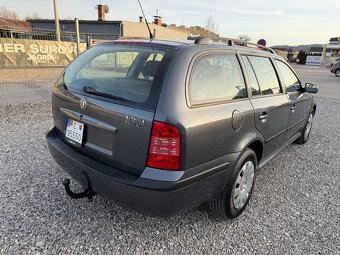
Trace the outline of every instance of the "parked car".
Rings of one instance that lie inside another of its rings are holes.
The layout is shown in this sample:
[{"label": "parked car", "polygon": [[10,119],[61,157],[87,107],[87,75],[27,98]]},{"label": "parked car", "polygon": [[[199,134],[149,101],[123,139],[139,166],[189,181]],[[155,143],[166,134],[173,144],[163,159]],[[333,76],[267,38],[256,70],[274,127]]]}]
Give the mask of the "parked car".
[{"label": "parked car", "polygon": [[331,68],[336,64],[339,62],[340,62],[340,57],[337,57],[331,64]]},{"label": "parked car", "polygon": [[336,62],[335,65],[334,63],[330,71],[336,75],[338,77],[340,77],[340,62]]},{"label": "parked car", "polygon": [[48,147],[54,159],[70,176],[86,188],[82,193],[71,192],[69,179],[64,179],[65,190],[72,198],[93,197],[97,193],[109,196],[121,204],[152,215],[168,217],[186,209],[208,203],[213,211],[224,217],[233,218],[241,214],[250,199],[258,170],[291,143],[304,144],[309,138],[316,109],[316,103],[311,94],[318,91],[317,86],[309,83],[303,85],[296,74],[286,61],[269,48],[244,42],[238,46],[232,46],[240,42],[232,39],[201,37],[193,43],[155,40],[120,40],[96,45],[82,54],[68,66],[53,87],[52,107],[54,123],[47,132]]}]

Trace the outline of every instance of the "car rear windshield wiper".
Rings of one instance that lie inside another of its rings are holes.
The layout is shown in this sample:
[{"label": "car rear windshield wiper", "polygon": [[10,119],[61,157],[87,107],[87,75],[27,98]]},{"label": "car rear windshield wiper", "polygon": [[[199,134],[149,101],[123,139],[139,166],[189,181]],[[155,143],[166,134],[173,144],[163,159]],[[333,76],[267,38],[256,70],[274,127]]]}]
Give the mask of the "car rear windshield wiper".
[{"label": "car rear windshield wiper", "polygon": [[122,97],[116,96],[115,95],[105,92],[99,91],[96,89],[89,86],[84,86],[83,89],[83,91],[87,93],[96,95],[105,97],[110,98],[121,101],[130,102],[135,102],[133,101]]}]

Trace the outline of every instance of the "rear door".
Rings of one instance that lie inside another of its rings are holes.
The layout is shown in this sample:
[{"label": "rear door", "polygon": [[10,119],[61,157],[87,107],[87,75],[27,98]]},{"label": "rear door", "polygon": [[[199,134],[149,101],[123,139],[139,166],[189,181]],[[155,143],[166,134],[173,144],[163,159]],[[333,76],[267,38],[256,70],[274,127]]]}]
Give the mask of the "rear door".
[{"label": "rear door", "polygon": [[[150,135],[156,106],[166,69],[174,53],[168,50],[154,49],[136,45],[132,46],[125,45],[111,45],[95,46],[76,59],[66,70],[61,82],[54,89],[53,104],[55,124],[60,131],[60,136],[74,148],[93,158],[117,169],[138,175],[145,169],[147,158]],[[82,142],[77,143],[66,137],[66,132],[74,121],[84,124]]]},{"label": "rear door", "polygon": [[271,59],[267,57],[257,56],[242,56],[244,65],[249,78],[252,94],[251,102],[255,111],[255,126],[263,135],[265,144],[264,157],[268,156],[281,146],[284,142],[288,125],[290,107],[290,103],[287,97],[283,92],[276,73]]},{"label": "rear door", "polygon": [[311,97],[306,93],[302,91],[301,83],[296,75],[287,64],[279,60],[275,60],[275,63],[279,72],[280,78],[286,89],[286,92],[288,96],[291,103],[291,108],[288,127],[287,138],[289,138],[296,134],[300,130],[301,130],[306,122],[306,119],[308,115],[311,103]]},{"label": "rear door", "polygon": [[250,132],[250,128],[254,126],[254,111],[248,97],[245,83],[237,56],[235,51],[219,51],[213,52],[211,51],[198,53],[193,60],[187,82],[187,103],[190,110],[182,110],[180,119],[187,128],[186,132],[184,161],[186,162],[186,167],[189,168],[215,161],[227,155],[243,150],[247,142],[256,135]]}]

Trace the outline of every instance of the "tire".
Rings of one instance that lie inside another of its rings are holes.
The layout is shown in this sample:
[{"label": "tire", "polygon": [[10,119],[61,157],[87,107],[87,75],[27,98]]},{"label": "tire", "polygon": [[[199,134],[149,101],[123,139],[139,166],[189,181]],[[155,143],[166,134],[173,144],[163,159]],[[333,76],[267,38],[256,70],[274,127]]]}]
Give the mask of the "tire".
[{"label": "tire", "polygon": [[256,155],[252,149],[246,149],[241,155],[237,161],[235,165],[234,169],[224,189],[218,198],[214,201],[210,203],[210,207],[212,211],[216,214],[225,218],[234,218],[240,215],[243,211],[248,203],[251,196],[253,190],[256,177],[257,165],[257,159]]},{"label": "tire", "polygon": [[303,144],[307,142],[309,138],[311,132],[314,115],[314,112],[311,112],[309,116],[306,124],[302,130],[301,135],[298,139],[294,141],[294,143],[299,144]]},{"label": "tire", "polygon": [[340,77],[340,68],[335,71],[335,75],[338,77]]}]

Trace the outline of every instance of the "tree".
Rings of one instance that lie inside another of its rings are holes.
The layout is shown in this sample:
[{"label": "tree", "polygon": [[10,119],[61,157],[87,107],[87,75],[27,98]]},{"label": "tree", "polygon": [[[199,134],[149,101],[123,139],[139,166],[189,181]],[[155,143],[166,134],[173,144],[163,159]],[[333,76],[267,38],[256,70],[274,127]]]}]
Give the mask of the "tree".
[{"label": "tree", "polygon": [[207,23],[205,27],[205,29],[211,31],[209,32],[217,33],[217,28],[215,22],[212,17],[211,15],[208,19]]},{"label": "tree", "polygon": [[0,8],[0,17],[4,18],[13,19],[19,19],[19,16],[14,12],[10,10],[3,6],[1,7]]},{"label": "tree", "polygon": [[244,41],[249,42],[251,41],[251,37],[249,35],[245,34],[240,34],[242,35],[239,35],[236,39]]},{"label": "tree", "polygon": [[32,19],[40,19],[41,18],[37,12],[35,12],[31,15],[29,15],[25,17],[25,20]]}]

